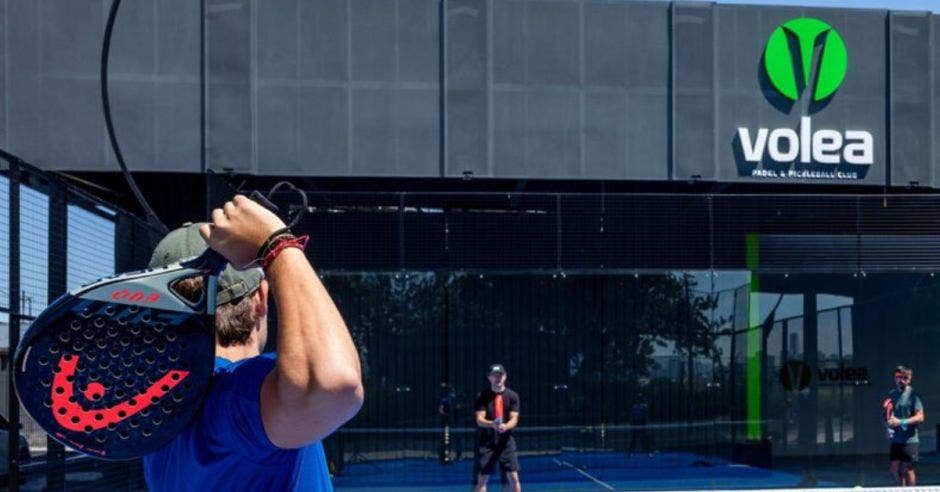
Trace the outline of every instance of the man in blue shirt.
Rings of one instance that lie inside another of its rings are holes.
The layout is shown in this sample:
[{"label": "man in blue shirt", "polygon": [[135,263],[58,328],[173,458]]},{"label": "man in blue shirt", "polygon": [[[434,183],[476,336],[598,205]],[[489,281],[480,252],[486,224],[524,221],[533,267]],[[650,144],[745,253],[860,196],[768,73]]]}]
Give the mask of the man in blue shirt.
[{"label": "man in blue shirt", "polygon": [[[303,253],[302,243],[291,236],[273,234],[286,226],[276,215],[240,194],[212,213],[212,223],[187,225],[168,234],[156,247],[149,266],[158,267],[201,254],[208,245],[227,258],[230,264],[220,277],[217,296],[215,376],[201,410],[181,433],[164,448],[144,458],[144,471],[149,488],[155,491],[263,490],[268,491],[332,490],[321,440],[355,415],[363,401],[359,358],[343,319]],[[279,330],[277,357],[261,354],[267,338],[268,295],[273,296],[278,310]],[[174,289],[186,298],[198,299],[204,290],[201,277],[181,281]],[[257,262],[260,248],[267,245],[261,268],[244,268]]]}]

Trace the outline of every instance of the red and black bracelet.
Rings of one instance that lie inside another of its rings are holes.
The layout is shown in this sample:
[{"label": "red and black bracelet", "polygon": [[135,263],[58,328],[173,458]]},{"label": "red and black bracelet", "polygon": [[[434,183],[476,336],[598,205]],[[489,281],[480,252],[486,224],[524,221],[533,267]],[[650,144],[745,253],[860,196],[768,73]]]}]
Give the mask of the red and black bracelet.
[{"label": "red and black bracelet", "polygon": [[259,249],[256,258],[257,264],[263,269],[267,269],[277,256],[286,248],[294,247],[303,250],[305,247],[309,237],[305,236],[296,237],[288,228],[283,228],[273,232]]},{"label": "red and black bracelet", "polygon": [[295,237],[288,227],[286,227],[273,231],[259,249],[256,255],[256,261],[260,264],[267,254],[277,241],[284,237]]},{"label": "red and black bracelet", "polygon": [[261,261],[261,268],[265,270],[270,266],[281,252],[288,248],[296,248],[303,251],[307,244],[307,240],[310,236],[302,236],[298,237],[290,236],[282,236],[274,245],[265,257]]}]

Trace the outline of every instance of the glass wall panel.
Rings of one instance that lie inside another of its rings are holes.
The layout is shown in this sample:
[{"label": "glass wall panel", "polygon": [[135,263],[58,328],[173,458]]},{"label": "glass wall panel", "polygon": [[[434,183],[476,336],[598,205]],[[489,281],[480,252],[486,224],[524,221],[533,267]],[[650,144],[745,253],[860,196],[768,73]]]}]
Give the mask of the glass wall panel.
[{"label": "glass wall panel", "polygon": [[[665,460],[693,459],[719,467],[735,463],[772,468],[780,485],[795,486],[810,480],[832,484],[886,484],[883,463],[886,444],[878,409],[882,397],[892,388],[892,368],[900,363],[914,367],[916,386],[928,407],[937,400],[937,363],[931,355],[930,344],[940,342],[940,314],[934,307],[940,299],[940,283],[929,275],[755,274],[745,271],[674,271],[625,273],[455,273],[343,274],[326,275],[326,282],[344,314],[360,350],[367,387],[366,405],[355,419],[326,442],[333,467],[367,473],[359,467],[382,457],[465,463],[473,456],[475,396],[488,385],[485,368],[497,361],[508,368],[508,386],[520,394],[522,405],[517,441],[524,455],[586,460],[601,468],[608,466],[598,455],[627,457],[653,453]],[[924,447],[934,445],[933,425],[920,429]],[[540,461],[533,472],[549,472],[551,467]],[[680,489],[698,482],[675,482]],[[441,416],[445,400],[450,417]]]}]

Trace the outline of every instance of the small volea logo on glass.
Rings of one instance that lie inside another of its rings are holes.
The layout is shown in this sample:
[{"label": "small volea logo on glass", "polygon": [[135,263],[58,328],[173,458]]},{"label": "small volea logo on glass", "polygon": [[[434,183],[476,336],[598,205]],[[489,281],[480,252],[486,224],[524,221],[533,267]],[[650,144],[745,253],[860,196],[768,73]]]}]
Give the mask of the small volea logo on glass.
[{"label": "small volea logo on glass", "polygon": [[[775,29],[768,40],[764,54],[764,63],[767,75],[774,88],[781,94],[791,100],[796,101],[804,87],[813,87],[812,101],[820,101],[830,96],[838,89],[846,74],[848,57],[845,45],[839,33],[825,22],[814,18],[803,17],[790,20]],[[815,80],[811,80],[814,48],[819,38],[823,38],[821,53]],[[791,52],[790,37],[795,38],[799,53]],[[801,70],[802,79],[798,80],[798,74],[794,69],[798,65]]]}]

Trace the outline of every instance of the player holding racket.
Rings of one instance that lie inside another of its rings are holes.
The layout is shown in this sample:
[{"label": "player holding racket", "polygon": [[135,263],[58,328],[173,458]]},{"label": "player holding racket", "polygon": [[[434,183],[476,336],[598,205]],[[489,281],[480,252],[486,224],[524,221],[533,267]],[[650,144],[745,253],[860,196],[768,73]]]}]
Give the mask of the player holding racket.
[{"label": "player holding racket", "polygon": [[892,390],[882,404],[885,413],[890,443],[890,473],[899,486],[912,486],[916,485],[914,465],[918,460],[918,450],[919,446],[918,425],[924,421],[924,408],[920,397],[913,389],[911,385],[912,377],[912,370],[904,366],[897,366],[894,371],[896,389]]},{"label": "player holding racket", "polygon": [[519,468],[516,443],[511,433],[518,423],[520,403],[518,394],[505,386],[507,372],[501,364],[492,364],[488,370],[489,386],[478,395],[475,406],[478,435],[475,450],[474,475],[476,492],[485,492],[487,481],[498,463],[501,471],[505,473],[509,481],[512,492],[521,492],[521,486],[518,473]]},{"label": "player holding racket", "polygon": [[[241,194],[212,213],[212,224],[195,224],[172,231],[156,247],[149,266],[157,267],[201,254],[208,245],[225,257],[231,265],[220,275],[215,324],[217,329],[215,375],[202,409],[175,439],[158,451],[144,458],[145,475],[151,491],[263,490],[333,490],[320,441],[357,413],[363,400],[359,357],[343,320],[302,250],[304,241],[283,232],[284,224],[275,214]],[[279,330],[276,358],[261,354],[267,337],[268,294],[273,297],[278,310]],[[201,276],[177,289],[187,297],[198,298],[203,288]],[[263,267],[238,271],[231,266],[244,267],[257,262]]]}]

